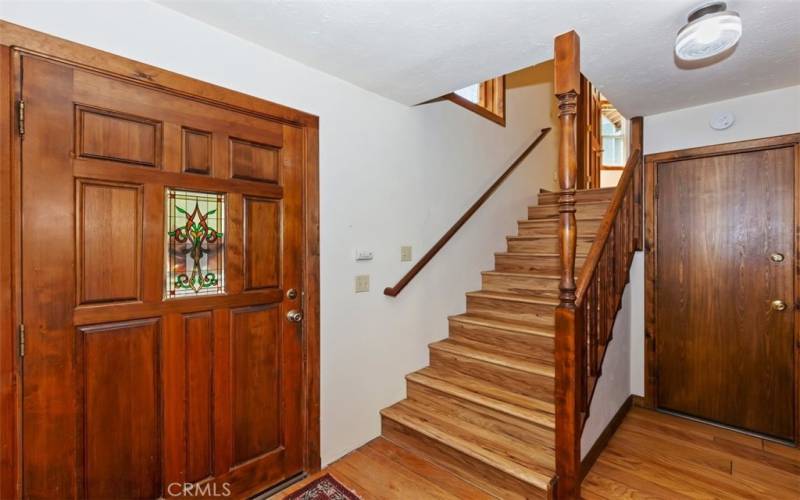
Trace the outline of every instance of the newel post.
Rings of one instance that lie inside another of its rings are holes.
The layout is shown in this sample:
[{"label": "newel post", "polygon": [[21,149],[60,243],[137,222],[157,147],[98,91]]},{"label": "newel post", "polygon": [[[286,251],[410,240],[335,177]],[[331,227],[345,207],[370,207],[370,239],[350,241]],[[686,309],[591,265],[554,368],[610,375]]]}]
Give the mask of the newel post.
[{"label": "newel post", "polygon": [[554,89],[558,101],[561,130],[558,167],[558,176],[560,188],[559,205],[560,220],[559,231],[560,262],[561,266],[559,304],[556,310],[556,330],[555,351],[556,373],[555,393],[556,411],[556,472],[558,477],[556,493],[558,499],[576,499],[580,497],[581,428],[580,387],[582,382],[579,370],[581,363],[580,335],[582,331],[577,325],[576,305],[575,260],[577,230],[575,212],[575,198],[577,167],[577,139],[575,123],[580,89],[580,42],[577,33],[570,31],[555,38],[555,62]]}]

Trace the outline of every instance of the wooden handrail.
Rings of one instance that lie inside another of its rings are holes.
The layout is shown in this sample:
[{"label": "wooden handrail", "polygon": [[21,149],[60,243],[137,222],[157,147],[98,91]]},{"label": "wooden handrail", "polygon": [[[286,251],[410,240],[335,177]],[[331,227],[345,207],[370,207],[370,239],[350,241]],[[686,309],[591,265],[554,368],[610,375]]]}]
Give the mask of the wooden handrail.
[{"label": "wooden handrail", "polygon": [[514,161],[506,170],[487,190],[456,222],[393,287],[388,287],[384,289],[384,294],[391,297],[397,296],[405,287],[433,258],[456,233],[470,218],[489,198],[500,186],[505,180],[516,168],[545,137],[550,132],[551,128],[542,128],[537,138],[514,160]]},{"label": "wooden handrail", "polygon": [[576,304],[581,304],[589,286],[591,277],[595,272],[602,254],[626,195],[628,185],[634,180],[636,171],[641,165],[641,154],[638,149],[634,149],[627,161],[612,198],[585,261],[578,279],[576,291]]}]

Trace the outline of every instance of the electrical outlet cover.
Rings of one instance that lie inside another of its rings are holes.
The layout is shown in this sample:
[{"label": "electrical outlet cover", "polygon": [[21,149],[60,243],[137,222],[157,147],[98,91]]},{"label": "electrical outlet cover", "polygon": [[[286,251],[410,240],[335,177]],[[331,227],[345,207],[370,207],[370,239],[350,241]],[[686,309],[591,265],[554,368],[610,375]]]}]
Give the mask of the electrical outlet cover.
[{"label": "electrical outlet cover", "polygon": [[357,275],[355,278],[355,292],[358,293],[368,292],[370,284],[369,275]]},{"label": "electrical outlet cover", "polygon": [[412,260],[412,247],[410,246],[401,246],[401,262],[408,262]]}]

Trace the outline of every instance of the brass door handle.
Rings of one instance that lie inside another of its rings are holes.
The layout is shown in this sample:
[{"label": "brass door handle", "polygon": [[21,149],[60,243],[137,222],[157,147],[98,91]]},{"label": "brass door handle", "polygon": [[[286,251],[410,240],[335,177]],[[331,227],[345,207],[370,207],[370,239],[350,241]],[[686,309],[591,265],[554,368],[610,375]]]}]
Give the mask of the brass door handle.
[{"label": "brass door handle", "polygon": [[782,311],[786,309],[787,306],[785,302],[781,300],[775,300],[771,302],[771,306],[772,310],[778,311]]},{"label": "brass door handle", "polygon": [[301,311],[295,310],[290,310],[287,314],[287,319],[292,322],[298,322],[302,321],[303,317],[303,313]]}]

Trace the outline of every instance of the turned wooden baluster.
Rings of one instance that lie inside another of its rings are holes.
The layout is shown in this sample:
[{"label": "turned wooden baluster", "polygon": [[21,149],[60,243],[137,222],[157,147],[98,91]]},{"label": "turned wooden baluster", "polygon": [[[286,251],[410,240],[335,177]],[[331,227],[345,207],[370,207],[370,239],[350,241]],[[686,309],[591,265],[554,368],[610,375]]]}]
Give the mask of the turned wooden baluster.
[{"label": "turned wooden baluster", "polygon": [[578,320],[583,316],[576,313],[575,257],[577,228],[575,214],[575,197],[577,166],[577,139],[575,126],[578,96],[580,87],[579,36],[572,31],[558,36],[555,40],[555,94],[558,99],[561,130],[558,169],[558,176],[560,188],[559,207],[560,218],[559,236],[561,272],[559,303],[556,312],[556,333],[555,350],[556,372],[555,396],[556,404],[556,449],[557,497],[563,499],[580,498],[580,449],[582,394],[583,344],[583,326]]}]

